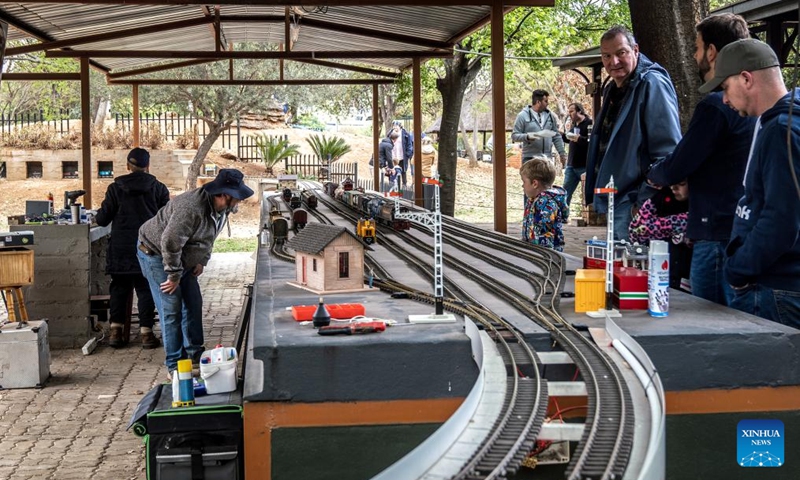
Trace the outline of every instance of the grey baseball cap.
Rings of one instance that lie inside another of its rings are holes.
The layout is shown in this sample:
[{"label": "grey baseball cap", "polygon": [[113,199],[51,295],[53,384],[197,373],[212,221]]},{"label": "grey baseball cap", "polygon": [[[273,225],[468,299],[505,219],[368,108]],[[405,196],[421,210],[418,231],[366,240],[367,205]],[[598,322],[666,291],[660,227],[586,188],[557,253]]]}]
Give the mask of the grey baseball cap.
[{"label": "grey baseball cap", "polygon": [[737,75],[743,71],[754,71],[781,65],[777,56],[770,46],[763,42],[755,39],[741,39],[727,45],[719,52],[715,64],[715,74],[713,78],[702,85],[699,89],[699,93],[708,93],[715,89],[729,77],[733,75]]}]

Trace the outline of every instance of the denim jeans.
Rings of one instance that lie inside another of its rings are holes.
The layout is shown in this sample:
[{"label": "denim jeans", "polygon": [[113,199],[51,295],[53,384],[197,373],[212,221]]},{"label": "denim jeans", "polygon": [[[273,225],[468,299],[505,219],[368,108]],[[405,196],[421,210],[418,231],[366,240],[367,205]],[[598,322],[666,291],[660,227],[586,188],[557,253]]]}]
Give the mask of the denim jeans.
[{"label": "denim jeans", "polygon": [[734,291],[734,298],[730,305],[732,308],[795,328],[800,329],[800,292],[776,290],[757,284],[753,284],[743,289]]},{"label": "denim jeans", "polygon": [[564,184],[563,186],[567,193],[567,198],[566,200],[568,208],[570,206],[573,194],[580,183],[580,176],[587,170],[584,168],[576,168],[569,166],[567,166],[564,173]]},{"label": "denim jeans", "polygon": [[692,295],[723,305],[730,305],[735,293],[723,276],[723,269],[725,254],[726,241],[696,241],[693,246],[690,276]]},{"label": "denim jeans", "polygon": [[202,322],[202,297],[197,279],[190,269],[184,270],[178,288],[171,294],[163,293],[160,289],[160,284],[167,280],[167,275],[164,269],[162,257],[157,255],[148,255],[137,249],[137,255],[143,274],[148,281],[159,315],[166,358],[165,363],[169,371],[175,370],[179,359],[187,359],[197,360],[204,350],[204,338]]},{"label": "denim jeans", "polygon": [[614,204],[614,238],[618,241],[622,240],[629,241],[629,227],[632,220],[632,213],[631,211],[632,203],[628,197],[616,197]]}]

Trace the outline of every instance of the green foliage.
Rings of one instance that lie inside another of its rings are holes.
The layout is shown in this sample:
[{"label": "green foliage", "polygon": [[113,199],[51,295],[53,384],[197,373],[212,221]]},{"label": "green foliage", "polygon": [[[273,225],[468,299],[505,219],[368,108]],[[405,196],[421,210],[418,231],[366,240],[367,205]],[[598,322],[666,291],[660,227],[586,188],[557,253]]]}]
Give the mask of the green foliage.
[{"label": "green foliage", "polygon": [[255,251],[258,245],[258,241],[257,237],[245,237],[241,238],[237,237],[231,238],[219,238],[214,242],[213,253],[242,252],[250,252]]},{"label": "green foliage", "polygon": [[317,117],[312,114],[308,113],[300,114],[294,124],[308,129],[320,131],[324,130],[325,126]]},{"label": "green foliage", "polygon": [[351,147],[347,144],[343,138],[335,136],[329,138],[324,135],[312,135],[305,140],[311,147],[316,156],[320,159],[325,159],[329,158],[333,161],[337,160],[347,153],[351,151]]},{"label": "green foliage", "polygon": [[291,156],[298,155],[300,146],[294,144],[290,144],[288,140],[283,138],[268,135],[264,134],[256,135],[256,145],[259,155],[264,163],[268,173],[271,174],[273,167],[281,161]]}]

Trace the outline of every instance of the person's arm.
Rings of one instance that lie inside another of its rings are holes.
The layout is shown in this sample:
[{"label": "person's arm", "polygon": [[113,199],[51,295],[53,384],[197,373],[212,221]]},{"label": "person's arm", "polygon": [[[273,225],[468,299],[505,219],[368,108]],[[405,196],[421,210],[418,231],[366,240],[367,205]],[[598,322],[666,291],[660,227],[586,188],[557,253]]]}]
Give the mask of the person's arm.
[{"label": "person's arm", "polygon": [[523,110],[517,117],[513,128],[511,138],[513,142],[527,142],[527,134],[525,131],[526,121],[524,117],[525,111]]},{"label": "person's arm", "polygon": [[[643,138],[647,140],[644,150],[646,157],[640,159],[640,167],[643,176],[649,169],[651,165],[664,158],[672,152],[681,139],[681,132],[676,93],[668,76],[655,72],[653,72],[645,77],[644,94],[644,111],[640,122]],[[649,195],[645,193],[649,187],[644,178],[639,188],[639,196],[646,199]]]},{"label": "person's arm", "polygon": [[118,202],[116,197],[114,184],[110,184],[108,188],[104,199],[99,210],[97,212],[95,219],[98,225],[104,227],[110,224],[113,220],[118,209]]},{"label": "person's arm", "polygon": [[[742,240],[741,246],[733,252],[728,251],[729,257],[725,262],[724,271],[727,280],[733,287],[741,287],[751,283],[770,269],[778,259],[794,247],[800,228],[800,202],[789,166],[785,143],[786,135],[786,126],[784,122],[779,128],[773,129],[768,138],[758,138],[762,151],[753,161],[757,161],[764,184],[764,205],[754,226]],[[797,139],[800,134],[800,125],[796,126],[796,117],[793,123],[792,155],[795,173],[800,177],[800,146]],[[752,173],[755,166],[751,163],[747,183],[758,181]],[[741,215],[753,215],[752,211]],[[768,153],[763,149],[768,146]]]},{"label": "person's arm", "polygon": [[728,127],[725,115],[717,107],[706,102],[701,102],[696,109],[685,134],[672,153],[652,165],[647,176],[652,183],[661,186],[673,185],[687,178],[699,168],[720,146]]},{"label": "person's arm", "polygon": [[[553,137],[553,143],[557,151],[562,158],[562,163],[565,164],[566,152],[563,139],[560,133]],[[559,132],[559,126],[554,116],[551,112],[550,117],[554,131]]]},{"label": "person's arm", "polygon": [[170,200],[169,191],[167,187],[163,183],[159,183],[159,192],[157,200],[157,205],[159,209],[164,207]]},{"label": "person's arm", "polygon": [[629,225],[629,235],[631,242],[635,243],[644,244],[648,243],[651,239],[659,239],[661,238],[650,233],[661,229],[659,219],[652,201],[648,198],[644,203]]}]

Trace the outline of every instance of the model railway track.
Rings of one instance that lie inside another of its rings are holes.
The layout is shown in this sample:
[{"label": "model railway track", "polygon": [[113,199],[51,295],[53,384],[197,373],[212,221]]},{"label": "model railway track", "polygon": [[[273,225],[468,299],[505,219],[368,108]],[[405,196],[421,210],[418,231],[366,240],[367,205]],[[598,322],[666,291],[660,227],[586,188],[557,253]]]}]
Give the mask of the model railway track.
[{"label": "model railway track", "polygon": [[[529,249],[528,259],[540,268],[541,272],[530,271],[509,262],[500,262],[493,256],[483,254],[482,250],[456,239],[453,230],[449,232],[447,243],[523,278],[534,286],[535,296],[532,300],[510,286],[487,280],[482,272],[450,255],[445,255],[446,264],[507,303],[549,331],[555,340],[572,358],[580,370],[588,392],[588,408],[583,436],[567,469],[567,477],[571,480],[619,479],[625,470],[630,452],[633,434],[633,412],[629,391],[615,364],[595,345],[563,319],[558,312],[558,293],[563,288],[564,276],[563,259],[556,253],[477,228],[451,224],[448,218],[448,228],[456,228],[462,231],[458,236],[517,255]],[[527,417],[517,410],[528,402],[527,382],[521,383],[513,374],[513,388],[509,389],[509,406],[504,405],[504,418],[528,419],[522,433],[514,442],[507,438],[506,425],[501,424],[456,478],[463,479],[498,478],[514,471],[529,450],[545,412],[527,405]],[[490,313],[448,278],[445,288],[450,297],[444,302],[447,309],[489,322],[495,331],[495,337],[501,339],[516,331],[499,318],[492,318]],[[395,242],[385,235],[385,227],[379,227],[380,241],[422,272],[431,272],[430,264],[405,251],[405,244],[432,255],[432,247],[408,233],[395,232],[404,242]],[[514,347],[502,347],[500,351],[506,361],[514,362],[519,348],[529,348],[521,338],[516,340]],[[353,214],[325,199],[320,194],[319,199],[342,216],[353,219]],[[536,383],[540,396],[544,380],[538,379],[538,367]],[[507,432],[518,430],[517,425],[511,425]],[[531,364],[536,365],[535,355],[531,352]],[[394,288],[399,288],[397,284],[385,284]]]}]

